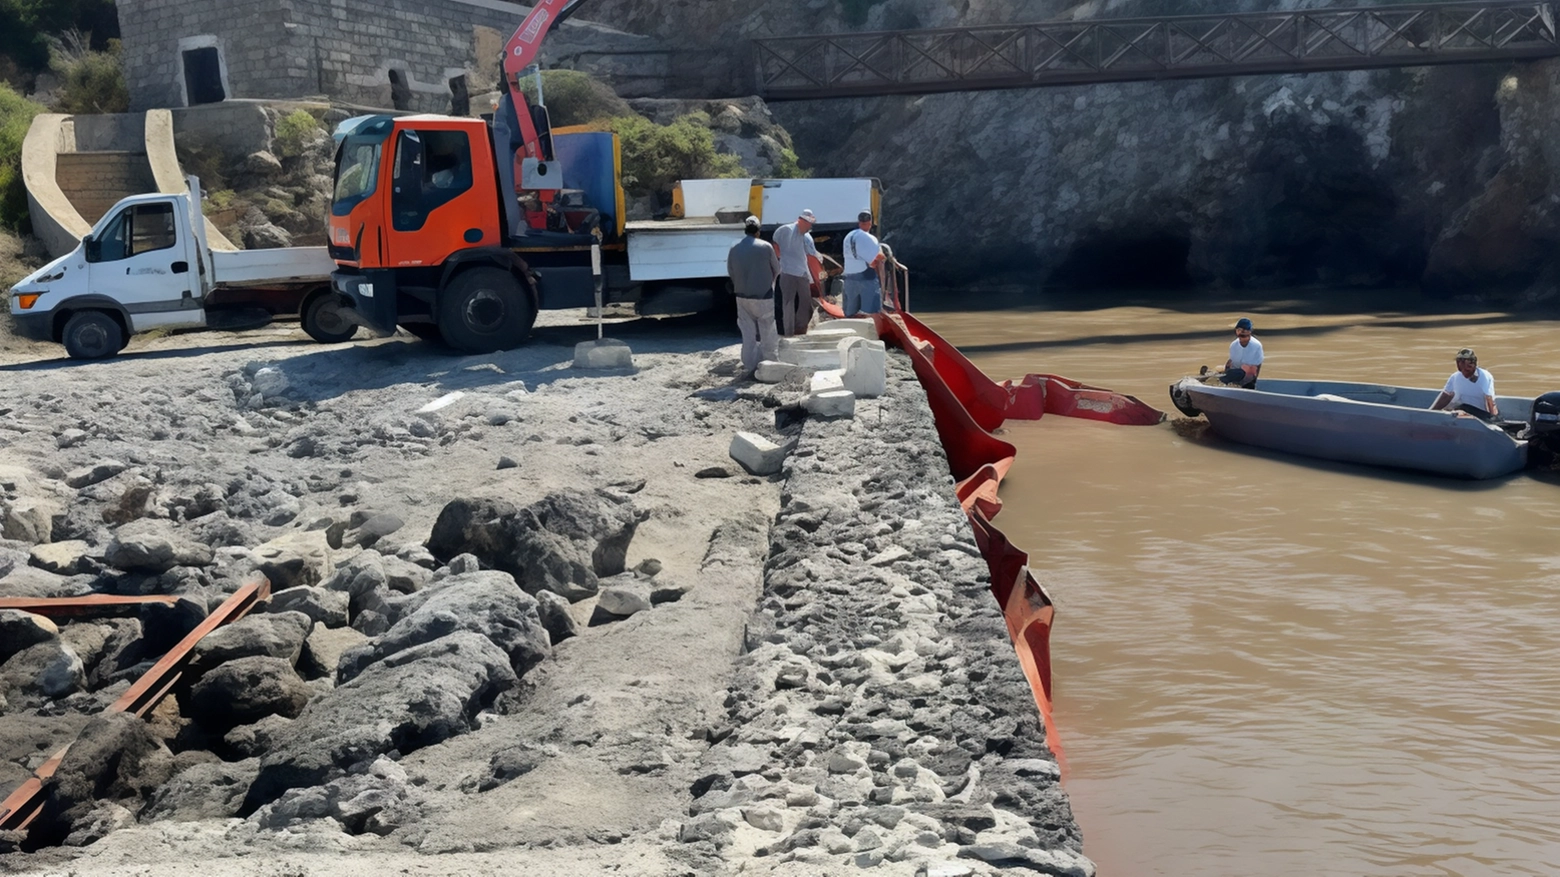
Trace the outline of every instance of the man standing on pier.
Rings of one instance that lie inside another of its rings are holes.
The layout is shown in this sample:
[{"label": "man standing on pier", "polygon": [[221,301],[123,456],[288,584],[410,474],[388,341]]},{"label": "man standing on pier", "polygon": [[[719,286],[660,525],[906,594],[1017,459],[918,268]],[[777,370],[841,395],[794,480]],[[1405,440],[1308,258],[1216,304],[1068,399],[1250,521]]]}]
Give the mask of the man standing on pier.
[{"label": "man standing on pier", "polygon": [[847,234],[843,241],[844,259],[844,293],[843,312],[846,317],[875,313],[882,310],[882,284],[881,271],[885,258],[877,238],[870,233],[873,218],[870,210],[858,213],[858,228]]},{"label": "man standing on pier", "polygon": [[781,334],[788,337],[805,334],[812,318],[811,281],[809,274],[809,257],[816,258],[818,254],[810,230],[814,226],[815,214],[809,209],[803,209],[795,222],[779,226],[772,237],[779,252],[781,271],[779,282],[782,298],[781,312],[782,318]]},{"label": "man standing on pier", "polygon": [[755,216],[748,216],[744,224],[745,236],[728,251],[727,265],[736,301],[739,328],[743,339],[741,357],[744,378],[752,377],[759,362],[774,359],[777,354],[776,328],[773,311],[773,287],[780,270],[780,263],[773,246],[759,238],[760,220]]}]

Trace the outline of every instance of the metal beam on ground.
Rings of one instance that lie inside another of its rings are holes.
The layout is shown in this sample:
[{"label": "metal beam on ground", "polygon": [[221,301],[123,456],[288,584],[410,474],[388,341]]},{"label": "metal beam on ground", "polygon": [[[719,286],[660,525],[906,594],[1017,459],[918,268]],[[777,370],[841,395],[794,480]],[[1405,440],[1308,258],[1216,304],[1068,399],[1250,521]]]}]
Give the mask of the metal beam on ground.
[{"label": "metal beam on ground", "polygon": [[[128,712],[143,718],[167,694],[180,678],[191,651],[204,637],[222,625],[243,618],[256,604],[270,597],[270,581],[258,574],[240,588],[141,676],[122,696],[106,709],[103,713]],[[29,778],[0,803],[0,831],[21,831],[29,825],[41,810],[44,798],[44,783],[54,774],[68,749],[68,744],[60,749]]]}]

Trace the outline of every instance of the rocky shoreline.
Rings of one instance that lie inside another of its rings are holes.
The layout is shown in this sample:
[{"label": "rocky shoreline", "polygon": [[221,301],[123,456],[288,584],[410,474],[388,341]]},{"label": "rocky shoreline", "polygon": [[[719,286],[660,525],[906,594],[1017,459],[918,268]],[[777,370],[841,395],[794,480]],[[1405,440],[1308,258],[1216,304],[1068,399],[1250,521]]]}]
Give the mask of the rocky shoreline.
[{"label": "rocky shoreline", "polygon": [[[27,873],[250,873],[255,854],[293,873],[470,873],[517,861],[566,874],[848,873],[864,867],[885,874],[1093,873],[954,490],[925,399],[903,358],[890,354],[887,393],[858,403],[854,419],[803,418],[801,378],[771,386],[740,381],[725,327],[646,320],[612,327],[635,351],[635,368],[595,372],[570,369],[571,346],[595,330],[564,317],[519,351],[465,359],[404,339],[318,348],[287,327],[252,336],[180,336],[136,342],[124,358],[87,366],[12,360],[0,399],[6,541],[0,542],[0,595],[173,594],[182,601],[118,620],[49,624],[4,613],[32,644],[6,636],[0,782],[8,791],[64,739],[88,729],[57,774],[38,836],[67,845],[0,856],[0,868]],[[149,720],[94,717],[147,661],[142,641],[175,636],[259,569],[277,590],[266,609],[204,640],[187,679]],[[750,476],[726,454],[736,430],[796,443],[778,476]]]}]

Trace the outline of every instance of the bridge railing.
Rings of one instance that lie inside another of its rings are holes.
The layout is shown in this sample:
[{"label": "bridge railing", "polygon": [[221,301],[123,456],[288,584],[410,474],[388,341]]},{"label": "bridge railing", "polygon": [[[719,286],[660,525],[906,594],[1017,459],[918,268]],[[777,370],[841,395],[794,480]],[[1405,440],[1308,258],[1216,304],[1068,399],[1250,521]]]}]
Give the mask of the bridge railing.
[{"label": "bridge railing", "polygon": [[1552,4],[1493,0],[1275,12],[1070,21],[787,37],[755,40],[758,91],[767,99],[799,99],[881,94],[906,94],[1138,80],[1357,69],[1529,59],[1560,55]]}]

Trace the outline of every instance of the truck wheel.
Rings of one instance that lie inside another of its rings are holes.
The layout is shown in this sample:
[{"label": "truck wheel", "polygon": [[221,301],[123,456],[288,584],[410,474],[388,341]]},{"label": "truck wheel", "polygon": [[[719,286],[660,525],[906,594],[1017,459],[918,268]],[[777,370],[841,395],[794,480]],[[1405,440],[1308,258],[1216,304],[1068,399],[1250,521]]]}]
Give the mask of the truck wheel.
[{"label": "truck wheel", "polygon": [[349,341],[356,333],[357,325],[345,318],[339,297],[333,293],[323,293],[312,297],[306,302],[302,315],[302,328],[315,341],[328,344]]},{"label": "truck wheel", "polygon": [[525,341],[535,321],[536,310],[531,298],[518,280],[507,271],[492,267],[477,267],[458,275],[444,290],[439,307],[439,327],[445,342],[456,350],[472,353],[483,353],[516,347]]},{"label": "truck wheel", "polygon": [[100,311],[81,311],[70,317],[64,328],[61,339],[70,357],[78,359],[103,359],[117,354],[125,346],[125,334],[117,322],[107,313]]}]

